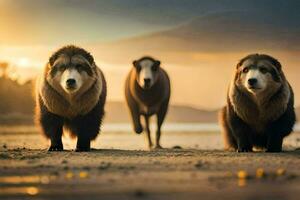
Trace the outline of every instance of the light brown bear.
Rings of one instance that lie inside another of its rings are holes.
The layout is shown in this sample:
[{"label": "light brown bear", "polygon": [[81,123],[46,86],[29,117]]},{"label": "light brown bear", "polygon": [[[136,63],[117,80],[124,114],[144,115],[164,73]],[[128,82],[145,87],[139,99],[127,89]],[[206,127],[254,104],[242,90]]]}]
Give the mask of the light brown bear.
[{"label": "light brown bear", "polygon": [[134,130],[138,134],[142,132],[143,128],[141,124],[141,116],[145,117],[145,128],[146,130],[149,148],[153,148],[153,144],[151,138],[149,124],[149,117],[153,115],[157,115],[157,122],[156,141],[155,148],[161,148],[160,142],[161,132],[161,127],[166,115],[168,108],[171,90],[170,87],[170,81],[168,76],[165,70],[161,68],[160,61],[156,60],[151,57],[143,57],[133,62],[133,67],[127,77],[125,85],[125,95],[132,119]]}]

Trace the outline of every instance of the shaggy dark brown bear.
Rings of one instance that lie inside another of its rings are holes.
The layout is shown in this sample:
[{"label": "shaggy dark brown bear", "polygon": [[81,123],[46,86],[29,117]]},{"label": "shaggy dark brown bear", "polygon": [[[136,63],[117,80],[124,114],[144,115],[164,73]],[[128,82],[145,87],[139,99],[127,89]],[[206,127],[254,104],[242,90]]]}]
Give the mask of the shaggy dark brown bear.
[{"label": "shaggy dark brown bear", "polygon": [[278,152],[282,151],[283,138],[291,133],[296,119],[294,109],[294,96],[293,91],[284,74],[280,63],[274,58],[268,55],[260,54],[252,54],[242,59],[237,65],[235,75],[230,85],[227,97],[227,106],[223,108],[220,114],[220,121],[222,125],[225,142],[225,148],[235,150],[239,152],[251,152],[254,147],[259,147],[264,149],[268,152]]},{"label": "shaggy dark brown bear", "polygon": [[147,134],[148,144],[151,149],[153,145],[151,139],[149,124],[149,117],[153,115],[157,115],[157,122],[156,141],[155,148],[161,148],[160,142],[161,132],[161,126],[163,122],[167,112],[169,103],[170,95],[170,81],[168,76],[165,70],[161,68],[160,61],[154,59],[150,57],[145,57],[133,62],[133,67],[127,77],[125,87],[125,94],[127,103],[130,111],[135,132],[139,134],[144,130],[141,124],[141,116],[144,116],[145,120],[145,127]]},{"label": "shaggy dark brown bear", "polygon": [[36,88],[36,121],[40,126],[43,132],[51,141],[49,151],[62,151],[63,147],[62,138],[63,130],[68,130],[73,136],[77,136],[77,144],[76,151],[90,151],[90,141],[95,139],[100,130],[100,126],[104,115],[104,107],[106,99],[106,82],[103,74],[99,68],[95,64],[94,59],[90,53],[83,49],[75,46],[65,46],[54,53],[50,58],[44,70],[44,73],[38,78]]}]

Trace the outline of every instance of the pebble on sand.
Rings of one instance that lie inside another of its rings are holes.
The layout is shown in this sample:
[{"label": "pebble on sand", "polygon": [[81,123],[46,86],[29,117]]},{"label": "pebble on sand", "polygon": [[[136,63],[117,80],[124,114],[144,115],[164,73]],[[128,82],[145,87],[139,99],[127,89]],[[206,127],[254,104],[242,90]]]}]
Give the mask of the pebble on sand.
[{"label": "pebble on sand", "polygon": [[276,174],[277,176],[281,176],[285,174],[286,172],[286,170],[282,168],[278,168],[280,169],[277,169]]},{"label": "pebble on sand", "polygon": [[256,171],[256,178],[263,178],[265,176],[265,172],[263,168],[258,168]]},{"label": "pebble on sand", "polygon": [[247,179],[248,177],[248,173],[246,171],[242,170],[240,170],[239,172],[238,170],[237,177],[240,179]]},{"label": "pebble on sand", "polygon": [[82,171],[79,173],[79,177],[83,179],[88,177],[88,173],[86,171]]},{"label": "pebble on sand", "polygon": [[72,179],[74,176],[75,175],[71,172],[67,172],[65,176],[67,179]]},{"label": "pebble on sand", "polygon": [[26,190],[27,194],[31,195],[32,196],[36,195],[40,192],[39,191],[37,187],[28,187]]}]

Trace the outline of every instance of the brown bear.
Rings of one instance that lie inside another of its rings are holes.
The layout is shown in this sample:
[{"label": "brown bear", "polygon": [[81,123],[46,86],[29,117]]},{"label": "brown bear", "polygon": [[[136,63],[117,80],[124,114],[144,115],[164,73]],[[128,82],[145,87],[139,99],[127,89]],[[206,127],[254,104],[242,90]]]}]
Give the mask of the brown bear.
[{"label": "brown bear", "polygon": [[77,136],[77,144],[76,151],[90,151],[90,141],[96,138],[100,130],[100,126],[104,115],[104,107],[106,99],[106,82],[103,73],[96,65],[93,56],[87,50],[71,45],[63,47],[55,52],[50,58],[44,69],[44,73],[38,78],[36,86],[36,121],[41,128],[45,136],[50,139],[51,143],[49,151],[63,151],[62,136],[64,130],[69,130],[72,136]]},{"label": "brown bear", "polygon": [[234,77],[229,88],[227,98],[227,104],[222,110],[220,114],[220,122],[222,125],[226,149],[236,150],[239,152],[251,152],[255,146],[266,150],[268,152],[278,152],[282,151],[283,138],[291,133],[296,120],[294,108],[294,96],[293,91],[284,74],[280,62],[271,56],[263,54],[253,54],[245,57],[237,65]]}]

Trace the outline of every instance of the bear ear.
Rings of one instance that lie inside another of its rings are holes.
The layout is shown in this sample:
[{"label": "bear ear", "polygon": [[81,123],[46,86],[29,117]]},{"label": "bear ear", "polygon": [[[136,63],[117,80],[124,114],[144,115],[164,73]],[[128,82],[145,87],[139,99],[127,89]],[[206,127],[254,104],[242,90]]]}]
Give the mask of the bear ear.
[{"label": "bear ear", "polygon": [[51,65],[49,66],[53,66],[54,63],[57,58],[57,55],[53,55],[49,58],[49,62],[47,62]]},{"label": "bear ear", "polygon": [[137,65],[137,61],[135,59],[132,63],[135,68]]},{"label": "bear ear", "polygon": [[236,66],[236,69],[239,69],[248,58],[244,58],[240,60]]},{"label": "bear ear", "polygon": [[133,65],[136,70],[140,70],[140,66],[138,62],[139,61],[134,60],[133,63]]},{"label": "bear ear", "polygon": [[240,61],[236,66],[236,70],[238,70],[242,65],[242,63]]},{"label": "bear ear", "polygon": [[156,60],[155,63],[156,66],[160,66],[161,62],[158,60]]},{"label": "bear ear", "polygon": [[152,70],[155,71],[157,71],[159,69],[161,62],[157,60],[153,63],[155,64],[152,66]]},{"label": "bear ear", "polygon": [[276,67],[278,71],[281,71],[282,69],[282,65],[281,64],[277,59],[273,58],[271,60],[272,64]]}]

